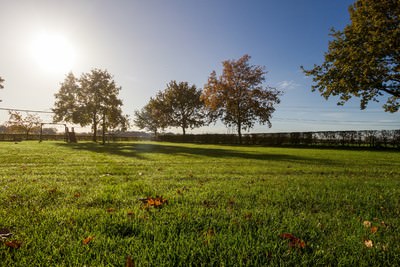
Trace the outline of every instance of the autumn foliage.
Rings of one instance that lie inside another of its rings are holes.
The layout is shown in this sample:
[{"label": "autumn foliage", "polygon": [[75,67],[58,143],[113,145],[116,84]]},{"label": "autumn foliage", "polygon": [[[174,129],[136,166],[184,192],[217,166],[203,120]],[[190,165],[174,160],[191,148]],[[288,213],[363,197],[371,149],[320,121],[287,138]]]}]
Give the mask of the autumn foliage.
[{"label": "autumn foliage", "polygon": [[164,204],[168,204],[168,200],[164,198],[161,196],[157,196],[155,197],[149,197],[140,199],[144,205],[144,208],[154,207],[157,208],[161,208]]}]

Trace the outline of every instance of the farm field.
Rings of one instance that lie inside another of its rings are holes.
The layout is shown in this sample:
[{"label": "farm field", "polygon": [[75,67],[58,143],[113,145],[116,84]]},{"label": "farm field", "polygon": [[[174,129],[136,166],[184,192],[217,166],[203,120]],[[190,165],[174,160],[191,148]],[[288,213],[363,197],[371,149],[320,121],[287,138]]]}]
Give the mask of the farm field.
[{"label": "farm field", "polygon": [[0,143],[0,244],[0,266],[124,266],[130,258],[135,266],[264,266],[268,265],[333,266],[400,266],[400,153],[391,151],[363,151],[206,145],[146,142],[98,144],[90,143],[67,144],[60,142],[39,142],[28,141],[19,143]]}]

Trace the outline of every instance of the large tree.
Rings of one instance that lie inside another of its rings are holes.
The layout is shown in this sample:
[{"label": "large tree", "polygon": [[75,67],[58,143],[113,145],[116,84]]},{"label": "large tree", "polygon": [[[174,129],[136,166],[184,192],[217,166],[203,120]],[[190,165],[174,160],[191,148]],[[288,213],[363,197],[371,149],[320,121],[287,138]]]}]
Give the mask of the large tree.
[{"label": "large tree", "polygon": [[26,139],[28,139],[31,132],[37,130],[37,132],[40,128],[40,125],[42,121],[40,117],[36,114],[28,114],[24,117],[20,112],[14,111],[10,110],[12,111],[9,111],[9,119],[6,123],[7,129],[9,132],[16,133],[23,133],[26,135]]},{"label": "large tree", "polygon": [[352,97],[359,97],[361,109],[365,109],[370,100],[378,102],[384,97],[386,102],[383,106],[385,111],[394,112],[398,111],[400,107],[400,0],[357,0],[349,9],[351,23],[345,27],[343,31],[332,30],[331,35],[334,39],[329,42],[328,51],[325,55],[325,61],[320,65],[314,65],[314,69],[306,70],[302,67],[306,75],[313,76],[313,91],[317,90],[327,99],[331,96],[340,96],[338,104],[342,105]]},{"label": "large tree", "polygon": [[262,86],[265,80],[266,71],[264,66],[249,65],[249,61],[251,57],[249,55],[245,55],[237,60],[227,60],[222,62],[223,66],[222,76],[218,77],[215,71],[211,73],[205,86],[203,91],[202,98],[205,102],[206,106],[210,109],[212,113],[221,118],[223,123],[229,127],[233,126],[236,127],[239,138],[239,143],[242,143],[242,130],[247,130],[253,127],[257,120],[260,124],[266,124],[271,127],[270,120],[275,109],[274,105],[280,102],[279,96],[282,92],[274,88]]},{"label": "large tree", "polygon": [[93,133],[93,141],[97,141],[97,131],[101,125],[103,132],[103,143],[106,129],[114,129],[119,127],[124,130],[128,125],[128,118],[122,114],[121,106],[123,102],[117,97],[122,87],[118,87],[113,79],[112,75],[105,70],[94,69],[87,73],[83,73],[78,80],[71,72],[67,75],[59,90],[55,95],[56,101],[53,109],[55,122],[64,121],[79,124],[84,127],[85,126],[91,125]]},{"label": "large tree", "polygon": [[162,111],[163,103],[156,98],[150,98],[150,101],[140,110],[136,110],[134,114],[134,124],[140,129],[145,129],[151,132],[156,136],[157,136],[159,130],[163,130],[167,125],[166,120]]},{"label": "large tree", "polygon": [[192,129],[195,128],[200,127],[206,124],[206,119],[205,106],[201,98],[202,91],[197,89],[195,85],[190,85],[186,82],[180,82],[172,81],[167,84],[167,88],[157,97],[161,98],[164,106],[164,113],[167,119],[168,126],[181,128],[184,136],[188,128]]}]

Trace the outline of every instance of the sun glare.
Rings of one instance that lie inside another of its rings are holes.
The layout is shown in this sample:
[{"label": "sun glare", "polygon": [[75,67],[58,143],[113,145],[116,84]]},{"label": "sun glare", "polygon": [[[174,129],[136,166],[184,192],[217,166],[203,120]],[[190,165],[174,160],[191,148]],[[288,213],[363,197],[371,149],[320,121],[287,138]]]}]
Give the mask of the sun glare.
[{"label": "sun glare", "polygon": [[37,64],[44,70],[50,72],[67,72],[71,70],[73,66],[75,59],[75,52],[73,48],[66,38],[62,35],[54,34],[42,33],[36,37],[32,44],[32,53]]}]

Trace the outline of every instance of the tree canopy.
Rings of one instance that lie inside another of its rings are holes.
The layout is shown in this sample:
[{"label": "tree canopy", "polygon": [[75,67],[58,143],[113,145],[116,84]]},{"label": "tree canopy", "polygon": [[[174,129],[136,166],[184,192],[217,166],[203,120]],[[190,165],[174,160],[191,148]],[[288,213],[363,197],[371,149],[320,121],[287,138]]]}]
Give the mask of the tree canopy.
[{"label": "tree canopy", "polygon": [[385,111],[394,112],[398,111],[400,107],[400,0],[357,0],[349,9],[351,23],[345,27],[343,31],[332,30],[331,35],[334,39],[329,42],[328,51],[325,55],[325,61],[320,65],[314,65],[314,69],[306,70],[302,67],[306,75],[313,76],[313,91],[317,90],[327,99],[331,96],[340,96],[338,104],[342,105],[354,96],[360,98],[361,109],[365,109],[370,100],[378,102],[381,98],[386,97],[386,102],[383,106]]},{"label": "tree canopy", "polygon": [[167,125],[166,121],[163,117],[162,110],[162,103],[155,98],[150,98],[150,101],[140,110],[136,110],[134,114],[134,124],[140,129],[145,129],[151,132],[156,136],[159,130],[163,130]]},{"label": "tree canopy", "polygon": [[141,129],[146,129],[156,134],[158,129],[164,129],[168,127],[178,127],[182,129],[183,135],[185,135],[187,129],[191,129],[205,125],[207,122],[206,110],[203,102],[200,98],[202,91],[197,89],[195,85],[190,85],[186,82],[180,82],[172,81],[167,84],[167,88],[163,91],[159,91],[154,98],[151,98],[148,104],[141,111],[135,111],[135,116],[134,123]]},{"label": "tree canopy", "polygon": [[94,69],[87,73],[83,73],[78,80],[71,72],[67,75],[59,90],[55,95],[56,99],[53,110],[55,114],[53,118],[55,122],[65,121],[79,124],[83,126],[91,125],[93,132],[93,141],[97,141],[97,131],[100,124],[103,129],[103,138],[107,129],[114,129],[118,127],[125,130],[128,125],[128,118],[122,114],[121,107],[123,103],[118,97],[121,87],[118,87],[113,79],[112,75],[105,70]]},{"label": "tree canopy", "polygon": [[211,73],[205,86],[203,91],[202,98],[207,106],[215,116],[221,118],[222,122],[228,126],[235,126],[237,130],[239,138],[241,144],[241,130],[247,130],[253,127],[257,120],[261,125],[267,123],[270,128],[271,126],[270,120],[275,109],[274,105],[280,102],[279,96],[281,95],[281,91],[271,87],[263,87],[266,73],[264,66],[249,65],[250,55],[245,55],[237,60],[227,60],[222,62],[223,66],[222,76],[218,77],[215,71]]},{"label": "tree canopy", "polygon": [[9,110],[9,119],[6,123],[7,130],[13,133],[23,133],[25,134],[27,139],[28,139],[29,133],[34,130],[38,130],[42,121],[40,117],[36,114],[28,114],[24,117],[20,112],[11,110],[10,112]]},{"label": "tree canopy", "polygon": [[197,89],[195,85],[189,85],[188,82],[180,82],[172,81],[167,84],[167,88],[160,94],[158,96],[162,101],[164,107],[164,111],[167,121],[168,126],[181,128],[184,136],[187,128],[193,129],[205,125],[206,123],[205,107],[203,102],[200,98],[203,91]]}]

